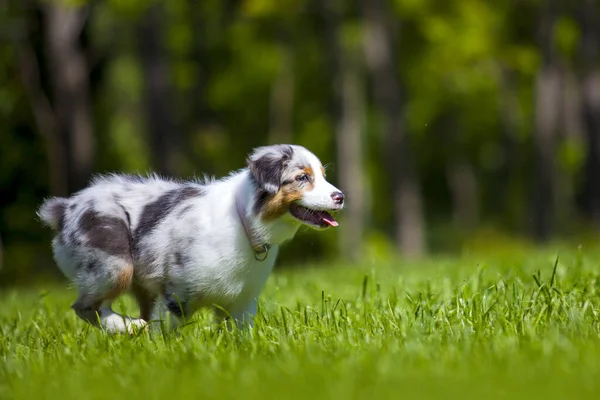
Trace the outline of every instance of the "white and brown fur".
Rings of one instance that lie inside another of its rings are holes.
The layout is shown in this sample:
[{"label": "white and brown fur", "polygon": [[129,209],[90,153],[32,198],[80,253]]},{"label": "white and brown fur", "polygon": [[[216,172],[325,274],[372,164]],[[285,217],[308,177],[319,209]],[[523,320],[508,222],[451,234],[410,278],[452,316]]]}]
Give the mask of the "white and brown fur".
[{"label": "white and brown fur", "polygon": [[[232,318],[237,324],[250,323],[256,311],[257,299],[273,267],[280,245],[293,237],[301,225],[323,227],[293,216],[289,211],[291,206],[299,205],[311,210],[336,211],[343,207],[343,194],[325,180],[325,171],[317,157],[305,148],[294,145],[276,145],[256,148],[247,160],[247,168],[239,170],[220,180],[205,182],[168,180],[156,176],[144,177],[113,174],[95,178],[89,187],[67,198],[52,198],[43,203],[38,213],[43,222],[56,232],[52,245],[56,262],[65,276],[73,282],[80,294],[72,307],[80,318],[112,332],[130,332],[168,314],[178,321],[192,314],[201,307],[213,307],[218,316]],[[127,291],[132,291],[140,307],[140,319],[120,315],[112,310],[111,302]],[[251,239],[271,245],[263,260],[257,259]],[[240,211],[251,231],[247,232],[240,217]],[[242,208],[236,207],[236,196],[240,203]]]}]

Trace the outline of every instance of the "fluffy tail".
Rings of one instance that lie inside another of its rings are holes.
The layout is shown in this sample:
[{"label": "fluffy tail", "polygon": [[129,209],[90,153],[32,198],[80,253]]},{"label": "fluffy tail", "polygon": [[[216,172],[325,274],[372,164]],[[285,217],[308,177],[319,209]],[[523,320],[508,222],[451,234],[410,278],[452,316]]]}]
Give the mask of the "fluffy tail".
[{"label": "fluffy tail", "polygon": [[45,224],[51,228],[56,231],[60,231],[62,229],[63,225],[65,211],[67,204],[67,199],[55,197],[46,200],[39,209],[37,213],[40,218]]}]

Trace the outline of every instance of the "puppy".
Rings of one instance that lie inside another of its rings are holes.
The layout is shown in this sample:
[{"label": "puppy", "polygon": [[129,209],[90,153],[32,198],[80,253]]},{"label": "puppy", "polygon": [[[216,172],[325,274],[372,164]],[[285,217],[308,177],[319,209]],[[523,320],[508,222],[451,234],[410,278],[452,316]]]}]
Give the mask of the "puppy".
[{"label": "puppy", "polygon": [[[175,325],[202,307],[214,308],[218,318],[230,318],[239,326],[250,324],[256,312],[257,300],[274,265],[280,245],[293,237],[302,224],[317,229],[325,229],[339,225],[331,214],[344,207],[344,194],[325,180],[325,170],[317,157],[305,148],[297,145],[275,145],[257,148],[247,159],[247,167],[216,181],[175,181],[154,176],[146,177],[113,174],[95,178],[90,186],[68,198],[53,198],[46,200],[37,212],[41,220],[56,232],[52,244],[55,261],[65,276],[73,282],[80,294],[72,307],[80,319],[111,332],[131,332],[153,320],[162,320],[168,315]],[[140,319],[120,315],[112,310],[111,303],[119,296],[130,289],[140,306]]]}]

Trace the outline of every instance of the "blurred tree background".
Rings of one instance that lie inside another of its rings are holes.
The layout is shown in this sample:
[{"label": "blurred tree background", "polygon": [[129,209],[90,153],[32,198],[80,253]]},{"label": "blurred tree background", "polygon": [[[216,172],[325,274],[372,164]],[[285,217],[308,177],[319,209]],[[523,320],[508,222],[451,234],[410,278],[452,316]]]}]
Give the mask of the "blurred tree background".
[{"label": "blurred tree background", "polygon": [[140,172],[155,171],[184,178],[205,173],[221,176],[244,165],[244,156],[255,146],[290,141],[306,146],[330,164],[329,177],[348,194],[348,206],[337,230],[299,235],[282,254],[281,265],[341,257],[355,260],[399,254],[416,257],[433,252],[459,251],[485,243],[492,246],[512,238],[531,243],[593,236],[600,227],[600,3],[596,0],[123,0],[0,0],[0,260],[0,280],[4,285],[57,273],[50,256],[50,232],[41,226],[34,211],[46,195],[65,196],[84,187],[92,174],[111,171]]}]

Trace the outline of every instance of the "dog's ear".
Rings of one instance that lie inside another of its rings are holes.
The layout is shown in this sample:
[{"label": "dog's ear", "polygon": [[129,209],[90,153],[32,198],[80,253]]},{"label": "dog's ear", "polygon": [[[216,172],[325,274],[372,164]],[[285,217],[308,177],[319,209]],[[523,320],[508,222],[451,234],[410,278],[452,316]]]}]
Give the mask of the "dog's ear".
[{"label": "dog's ear", "polygon": [[288,145],[275,145],[260,147],[254,150],[247,160],[247,164],[253,178],[260,189],[272,195],[276,194],[280,190],[282,175],[284,170],[293,155],[293,148]]}]

